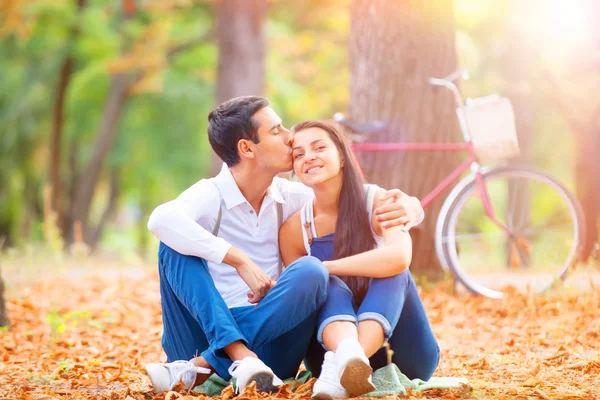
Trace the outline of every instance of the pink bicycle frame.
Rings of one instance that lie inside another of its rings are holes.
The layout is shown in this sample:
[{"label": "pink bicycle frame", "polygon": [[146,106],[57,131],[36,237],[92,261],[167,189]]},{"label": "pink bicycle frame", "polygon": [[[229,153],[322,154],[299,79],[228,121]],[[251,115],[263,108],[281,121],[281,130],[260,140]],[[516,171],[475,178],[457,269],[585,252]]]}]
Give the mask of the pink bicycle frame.
[{"label": "pink bicycle frame", "polygon": [[[479,163],[471,142],[463,143],[352,143],[351,147],[354,152],[375,152],[398,151],[437,151],[468,152],[469,156],[467,160],[462,163],[455,169],[421,200],[422,207],[426,208],[447,188],[457,179],[474,163]],[[475,179],[483,204],[486,214],[490,219],[509,235],[512,236],[512,231],[497,218],[490,198],[481,173],[477,170],[475,172]]]}]

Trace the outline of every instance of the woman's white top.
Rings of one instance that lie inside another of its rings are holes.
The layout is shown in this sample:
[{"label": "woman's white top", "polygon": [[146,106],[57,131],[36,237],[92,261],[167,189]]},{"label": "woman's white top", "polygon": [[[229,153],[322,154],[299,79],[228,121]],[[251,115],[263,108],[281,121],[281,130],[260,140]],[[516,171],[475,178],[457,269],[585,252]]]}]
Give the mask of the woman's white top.
[{"label": "woman's white top", "polygon": [[[318,237],[314,222],[313,201],[310,201],[302,207],[300,217],[301,215],[302,231],[304,246],[307,252],[307,255],[311,255],[309,239],[305,227],[308,222],[309,223],[313,239]],[[365,186],[366,207],[368,214],[369,226],[376,243],[376,247],[379,248],[384,246],[384,241],[383,237],[376,234],[372,226],[372,214],[374,199],[378,186],[369,184]]]}]

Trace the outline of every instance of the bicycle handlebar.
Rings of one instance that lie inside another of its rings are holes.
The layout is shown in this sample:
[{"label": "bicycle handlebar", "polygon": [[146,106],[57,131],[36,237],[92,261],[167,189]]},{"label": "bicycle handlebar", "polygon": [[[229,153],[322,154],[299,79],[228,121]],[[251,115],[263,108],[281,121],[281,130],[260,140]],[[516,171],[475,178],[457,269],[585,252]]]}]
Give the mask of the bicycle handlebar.
[{"label": "bicycle handlebar", "polygon": [[447,88],[453,92],[456,101],[458,105],[462,107],[464,104],[460,91],[454,82],[457,78],[468,79],[468,71],[464,69],[460,68],[455,71],[449,75],[444,78],[429,78],[429,84],[436,86],[442,86]]}]

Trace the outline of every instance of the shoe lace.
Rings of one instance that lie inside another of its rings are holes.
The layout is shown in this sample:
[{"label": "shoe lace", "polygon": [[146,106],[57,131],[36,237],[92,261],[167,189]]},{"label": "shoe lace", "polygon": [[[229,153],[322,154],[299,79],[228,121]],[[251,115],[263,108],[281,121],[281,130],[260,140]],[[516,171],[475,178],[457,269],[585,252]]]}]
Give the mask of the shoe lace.
[{"label": "shoe lace", "polygon": [[181,360],[171,362],[168,369],[172,382],[179,382],[182,378],[185,385],[187,389],[189,385],[193,385],[197,371],[197,367],[189,361]]},{"label": "shoe lace", "polygon": [[237,375],[235,373],[237,369],[241,364],[242,362],[242,360],[235,360],[237,361],[233,361],[232,365],[228,368],[228,371],[231,376],[234,377]]}]

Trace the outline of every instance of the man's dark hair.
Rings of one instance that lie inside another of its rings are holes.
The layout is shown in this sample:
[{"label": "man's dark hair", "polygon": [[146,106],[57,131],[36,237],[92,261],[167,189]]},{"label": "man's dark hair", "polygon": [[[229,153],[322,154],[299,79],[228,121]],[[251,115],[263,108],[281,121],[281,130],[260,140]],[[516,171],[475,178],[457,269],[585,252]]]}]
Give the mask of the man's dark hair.
[{"label": "man's dark hair", "polygon": [[237,146],[240,139],[248,139],[255,143],[259,143],[258,130],[258,125],[252,116],[261,109],[269,105],[268,101],[262,97],[254,96],[241,96],[229,100],[223,103],[210,113],[208,117],[208,131],[209,141],[214,151],[229,167],[233,167],[240,162]]}]

